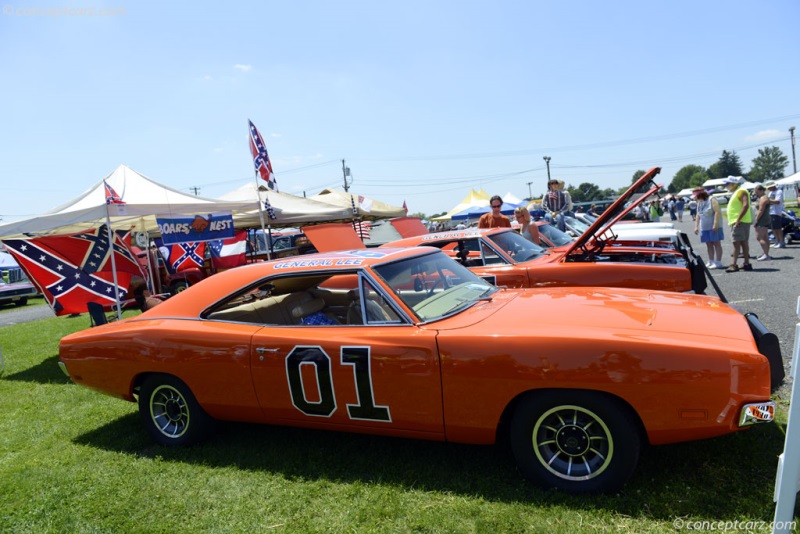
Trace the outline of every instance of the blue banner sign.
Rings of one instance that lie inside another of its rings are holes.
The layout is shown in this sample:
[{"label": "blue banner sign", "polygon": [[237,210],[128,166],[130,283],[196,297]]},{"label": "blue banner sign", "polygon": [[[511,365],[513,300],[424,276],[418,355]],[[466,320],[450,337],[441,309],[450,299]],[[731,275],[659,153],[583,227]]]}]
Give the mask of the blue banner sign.
[{"label": "blue banner sign", "polygon": [[171,216],[155,216],[164,244],[170,244],[216,240],[234,237],[234,228],[232,215],[230,212],[201,215]]}]

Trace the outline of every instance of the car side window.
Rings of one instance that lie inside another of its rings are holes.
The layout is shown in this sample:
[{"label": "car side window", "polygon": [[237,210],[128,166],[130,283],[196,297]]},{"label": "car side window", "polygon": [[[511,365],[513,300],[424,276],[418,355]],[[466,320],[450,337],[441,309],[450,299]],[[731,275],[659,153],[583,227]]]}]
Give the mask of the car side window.
[{"label": "car side window", "polygon": [[369,280],[362,278],[361,289],[354,294],[354,299],[348,312],[348,324],[352,325],[361,324],[399,324],[403,322],[401,318],[394,310],[382,295],[373,285]]}]

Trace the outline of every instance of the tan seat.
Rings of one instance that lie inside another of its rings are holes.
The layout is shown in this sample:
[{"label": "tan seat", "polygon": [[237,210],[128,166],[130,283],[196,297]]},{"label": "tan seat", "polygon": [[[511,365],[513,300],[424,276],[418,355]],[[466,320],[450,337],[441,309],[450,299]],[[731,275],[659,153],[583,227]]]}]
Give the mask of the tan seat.
[{"label": "tan seat", "polygon": [[291,314],[293,319],[293,323],[299,324],[302,319],[312,314],[322,311],[325,307],[325,301],[320,298],[312,298],[311,300],[298,302],[291,310]]}]

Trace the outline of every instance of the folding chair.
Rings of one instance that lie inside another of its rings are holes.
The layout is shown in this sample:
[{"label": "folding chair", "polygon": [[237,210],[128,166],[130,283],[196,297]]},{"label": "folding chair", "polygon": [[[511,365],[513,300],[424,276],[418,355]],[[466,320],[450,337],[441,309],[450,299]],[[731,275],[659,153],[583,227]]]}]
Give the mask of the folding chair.
[{"label": "folding chair", "polygon": [[91,323],[91,327],[107,324],[109,322],[104,310],[101,304],[94,302],[87,302],[87,310],[90,316]]}]

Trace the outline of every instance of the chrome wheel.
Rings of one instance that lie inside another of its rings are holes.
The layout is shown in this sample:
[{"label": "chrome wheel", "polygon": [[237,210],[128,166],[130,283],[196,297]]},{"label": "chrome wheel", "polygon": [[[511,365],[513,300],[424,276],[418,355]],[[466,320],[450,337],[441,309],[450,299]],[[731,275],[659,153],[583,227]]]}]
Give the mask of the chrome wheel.
[{"label": "chrome wheel", "polygon": [[591,479],[601,474],[611,463],[614,453],[614,443],[612,435],[605,423],[595,414],[587,409],[577,406],[568,405],[555,407],[543,413],[534,426],[532,434],[532,444],[537,458],[548,471],[561,479],[578,481]]},{"label": "chrome wheel", "polygon": [[531,392],[517,404],[510,422],[509,433],[511,447],[519,469],[523,476],[547,488],[553,487],[576,493],[609,492],[620,490],[632,474],[638,461],[644,436],[640,420],[630,406],[614,396],[600,392],[564,389],[548,389]]},{"label": "chrome wheel", "polygon": [[149,376],[142,384],[139,393],[139,408],[140,416],[148,433],[154,441],[162,445],[173,446],[191,445],[201,440],[213,429],[214,421],[202,408],[187,385],[175,376],[159,374]]},{"label": "chrome wheel", "polygon": [[174,439],[183,436],[190,426],[191,416],[186,400],[180,392],[171,386],[163,385],[156,388],[150,396],[150,416],[155,427],[168,438]]}]

